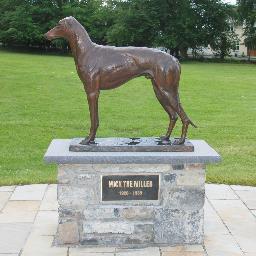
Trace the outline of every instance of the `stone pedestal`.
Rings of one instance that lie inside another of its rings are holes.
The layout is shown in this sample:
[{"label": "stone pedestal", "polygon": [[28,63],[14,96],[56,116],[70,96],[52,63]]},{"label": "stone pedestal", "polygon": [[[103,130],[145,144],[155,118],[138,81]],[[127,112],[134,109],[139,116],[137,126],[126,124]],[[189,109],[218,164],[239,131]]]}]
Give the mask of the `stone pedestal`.
[{"label": "stone pedestal", "polygon": [[70,140],[53,140],[45,156],[45,161],[58,164],[58,191],[59,213],[59,225],[55,240],[55,245],[92,246],[96,245],[130,247],[140,247],[158,245],[167,246],[187,244],[201,244],[203,240],[203,209],[205,197],[205,164],[220,161],[220,156],[206,142],[197,140],[191,141],[194,146],[194,152],[69,152]]}]

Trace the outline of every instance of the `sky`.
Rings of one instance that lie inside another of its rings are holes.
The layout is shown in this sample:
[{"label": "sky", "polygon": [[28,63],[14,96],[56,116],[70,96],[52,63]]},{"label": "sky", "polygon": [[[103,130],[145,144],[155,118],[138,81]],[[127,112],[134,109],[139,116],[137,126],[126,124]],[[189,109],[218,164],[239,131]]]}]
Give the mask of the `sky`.
[{"label": "sky", "polygon": [[236,4],[236,0],[221,0],[226,3]]}]

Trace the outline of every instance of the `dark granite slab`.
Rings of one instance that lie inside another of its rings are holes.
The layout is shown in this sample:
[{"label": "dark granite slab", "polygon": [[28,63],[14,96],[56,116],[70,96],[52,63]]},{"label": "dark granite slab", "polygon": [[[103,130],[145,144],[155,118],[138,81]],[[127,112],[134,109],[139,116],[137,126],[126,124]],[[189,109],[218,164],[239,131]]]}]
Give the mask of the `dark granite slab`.
[{"label": "dark granite slab", "polygon": [[183,145],[178,145],[174,144],[175,138],[168,141],[164,141],[159,138],[151,137],[143,137],[141,138],[97,138],[93,144],[85,145],[81,144],[84,138],[78,138],[72,139],[69,147],[69,151],[76,152],[193,152],[194,148],[193,144],[187,139]]}]

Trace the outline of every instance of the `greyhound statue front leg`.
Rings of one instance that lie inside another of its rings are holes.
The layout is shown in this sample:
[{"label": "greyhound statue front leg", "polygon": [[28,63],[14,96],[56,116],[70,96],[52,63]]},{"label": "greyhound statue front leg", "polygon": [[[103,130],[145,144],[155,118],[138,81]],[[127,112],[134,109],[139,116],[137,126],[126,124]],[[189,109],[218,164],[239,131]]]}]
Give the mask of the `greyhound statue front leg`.
[{"label": "greyhound statue front leg", "polygon": [[94,141],[99,124],[98,109],[98,105],[99,91],[95,91],[97,92],[92,92],[87,94],[87,98],[89,106],[90,116],[91,123],[90,132],[88,136],[81,142],[81,144],[86,145],[94,142]]}]

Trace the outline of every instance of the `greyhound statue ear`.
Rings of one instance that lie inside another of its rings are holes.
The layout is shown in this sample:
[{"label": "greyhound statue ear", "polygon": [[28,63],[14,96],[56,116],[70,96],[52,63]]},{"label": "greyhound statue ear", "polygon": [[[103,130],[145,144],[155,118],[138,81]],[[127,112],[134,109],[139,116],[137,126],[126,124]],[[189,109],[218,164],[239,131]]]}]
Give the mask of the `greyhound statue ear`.
[{"label": "greyhound statue ear", "polygon": [[67,17],[64,19],[66,23],[68,26],[71,26],[75,23],[73,22],[77,20],[73,17],[71,16],[70,16],[68,17]]}]

